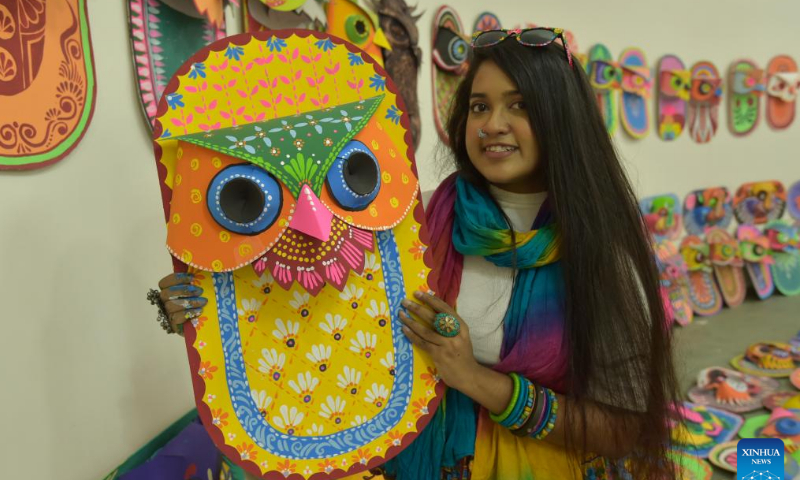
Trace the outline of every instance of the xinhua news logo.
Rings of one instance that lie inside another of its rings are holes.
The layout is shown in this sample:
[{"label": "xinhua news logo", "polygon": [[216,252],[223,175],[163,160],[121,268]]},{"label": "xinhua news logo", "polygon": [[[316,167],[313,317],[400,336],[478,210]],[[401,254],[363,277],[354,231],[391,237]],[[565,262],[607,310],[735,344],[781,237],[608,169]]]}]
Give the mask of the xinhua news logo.
[{"label": "xinhua news logo", "polygon": [[737,479],[742,480],[784,480],[784,444],[782,440],[774,438],[762,438],[760,439],[741,439],[737,445]]}]

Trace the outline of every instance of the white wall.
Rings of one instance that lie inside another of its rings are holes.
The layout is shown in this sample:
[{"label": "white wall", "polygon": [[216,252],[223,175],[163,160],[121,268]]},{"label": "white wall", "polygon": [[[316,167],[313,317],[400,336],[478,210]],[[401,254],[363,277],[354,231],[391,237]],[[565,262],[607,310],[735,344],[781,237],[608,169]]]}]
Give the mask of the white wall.
[{"label": "white wall", "polygon": [[[181,339],[161,333],[144,293],[172,268],[164,244],[161,204],[150,144],[135,97],[124,1],[92,0],[89,11],[98,81],[97,109],[86,136],[69,158],[38,172],[0,173],[0,314],[4,331],[0,336],[0,407],[2,418],[0,457],[4,478],[83,480],[100,478],[192,405],[191,387]],[[572,29],[583,49],[603,41],[615,55],[629,45],[642,47],[652,62],[665,53],[676,53],[688,64],[708,58],[724,69],[736,57],[751,57],[763,65],[776,53],[788,53],[800,61],[800,31],[796,27],[800,4],[792,0],[640,1],[619,0],[597,1],[527,2],[494,0],[495,13],[509,25],[524,20]],[[710,145],[698,146],[685,136],[669,144],[652,135],[636,143],[618,134],[618,146],[642,195],[671,191],[681,196],[693,188],[721,184],[734,188],[744,181],[778,177],[788,183],[800,179],[800,120],[786,132],[774,133],[763,123],[749,138],[733,138],[724,126]],[[425,13],[419,24],[425,60],[419,83],[424,135],[418,159],[423,189],[434,188],[441,170],[433,160],[436,141],[431,113],[429,42],[432,16],[439,3],[420,1]],[[471,0],[458,2],[463,22],[469,27],[486,2]]]}]

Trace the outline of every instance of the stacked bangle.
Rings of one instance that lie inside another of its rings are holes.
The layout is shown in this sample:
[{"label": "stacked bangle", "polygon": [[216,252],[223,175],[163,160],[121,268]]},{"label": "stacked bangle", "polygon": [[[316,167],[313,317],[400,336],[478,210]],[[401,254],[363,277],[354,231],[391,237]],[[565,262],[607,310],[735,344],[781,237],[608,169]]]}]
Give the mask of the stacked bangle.
[{"label": "stacked bangle", "polygon": [[515,373],[511,373],[510,376],[513,382],[514,387],[512,396],[506,409],[499,415],[490,414],[491,419],[509,429],[515,436],[529,436],[539,440],[544,439],[555,427],[558,409],[558,402],[555,393],[551,390],[535,384],[529,380]]}]

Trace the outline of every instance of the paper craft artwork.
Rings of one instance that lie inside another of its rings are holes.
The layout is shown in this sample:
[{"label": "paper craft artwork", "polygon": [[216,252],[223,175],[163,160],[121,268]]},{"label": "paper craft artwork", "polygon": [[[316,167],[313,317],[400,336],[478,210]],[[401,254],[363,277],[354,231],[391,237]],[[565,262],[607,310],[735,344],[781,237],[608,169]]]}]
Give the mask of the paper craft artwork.
[{"label": "paper craft artwork", "polygon": [[748,225],[740,225],[737,229],[737,238],[739,241],[740,251],[744,265],[751,283],[759,299],[763,300],[768,298],[773,294],[775,286],[770,266],[774,263],[770,248],[770,240],[756,227]]},{"label": "paper craft artwork", "polygon": [[473,26],[473,33],[479,31],[497,30],[502,28],[501,23],[498,17],[494,14],[490,12],[483,12],[477,17]]},{"label": "paper craft artwork", "polygon": [[738,440],[736,441],[726,442],[715,446],[711,451],[708,458],[711,464],[725,470],[732,472],[737,472],[737,448]]},{"label": "paper craft artwork", "polygon": [[736,192],[734,199],[734,213],[739,224],[756,225],[762,225],[779,218],[783,215],[787,200],[786,191],[782,183],[778,181],[761,181],[741,185]]},{"label": "paper craft artwork", "polygon": [[662,194],[641,199],[639,205],[646,225],[648,230],[657,241],[665,239],[673,240],[678,238],[681,232],[683,224],[683,216],[680,209],[680,202],[677,196],[673,194]]},{"label": "paper craft artwork", "polygon": [[445,5],[438,9],[434,16],[432,36],[432,75],[434,119],[437,131],[443,142],[448,143],[449,141],[446,131],[446,125],[449,114],[450,103],[461,80],[468,68],[469,45],[466,39],[460,18],[452,7]]},{"label": "paper craft artwork", "polygon": [[790,187],[787,196],[788,215],[795,221],[795,226],[800,226],[800,181],[797,181]]},{"label": "paper craft artwork", "polygon": [[[323,33],[305,30],[287,30],[235,35],[204,47],[179,69],[160,103],[154,133],[156,158],[167,223],[167,246],[176,260],[195,274],[195,283],[211,296],[202,316],[187,324],[185,334],[197,407],[204,424],[221,452],[252,474],[265,479],[333,479],[365,472],[394,456],[414,440],[433,415],[445,388],[429,358],[415,350],[400,330],[400,302],[415,291],[428,289],[430,254],[406,114],[398,109],[398,90],[376,61],[350,43]],[[202,68],[206,76],[192,75]]]},{"label": "paper craft artwork", "polygon": [[737,136],[743,136],[752,132],[758,126],[760,111],[760,99],[765,89],[764,82],[764,71],[758,68],[755,63],[749,60],[737,60],[731,65],[728,75],[729,88],[728,103],[728,121],[731,132]]},{"label": "paper craft artwork", "polygon": [[[138,91],[138,96],[149,128],[151,128],[157,113],[157,106],[169,80],[186,59],[200,48],[213,41],[223,38],[225,34],[224,24],[215,25],[212,21],[202,16],[192,0],[128,0],[128,10],[134,69]],[[207,74],[204,70],[197,70],[192,75],[202,78]]]},{"label": "paper craft artwork", "polygon": [[731,360],[731,364],[738,370],[746,374],[763,376],[776,378],[785,377],[789,377],[796,367],[795,364],[800,361],[800,357],[792,352],[790,345],[778,342],[760,342],[751,345],[747,348],[744,355],[740,355]]},{"label": "paper craft artwork", "polygon": [[688,235],[681,241],[680,250],[688,269],[689,289],[689,300],[693,310],[697,314],[703,316],[715,315],[721,311],[723,304],[722,296],[713,276],[714,269],[711,261],[709,245],[698,236]]},{"label": "paper craft artwork", "polygon": [[683,480],[711,480],[713,475],[713,470],[710,464],[705,460],[681,451],[669,450],[666,455],[676,465],[676,478]]},{"label": "paper craft artwork", "polygon": [[326,6],[327,20],[327,33],[345,40],[355,45],[364,51],[383,67],[383,58],[382,49],[391,50],[391,46],[387,39],[381,26],[378,15],[371,3],[364,0],[327,0]]},{"label": "paper craft artwork", "polygon": [[800,393],[794,392],[780,391],[782,392],[776,392],[766,397],[765,398],[762,403],[765,409],[772,410],[779,407],[800,409]]},{"label": "paper craft artwork", "polygon": [[589,50],[588,61],[589,80],[595,92],[599,108],[609,135],[613,135],[616,131],[619,123],[618,110],[621,76],[619,65],[614,60],[608,48],[602,44],[596,44]]},{"label": "paper craft artwork", "polygon": [[702,235],[708,227],[718,227],[727,229],[733,218],[732,199],[726,187],[711,187],[689,193],[684,200],[683,209],[683,219],[686,231],[692,235]]},{"label": "paper craft artwork", "polygon": [[688,267],[675,244],[668,240],[662,240],[654,245],[661,288],[665,290],[670,303],[674,320],[681,326],[687,325],[693,321],[693,311],[689,299]]},{"label": "paper craft artwork", "polygon": [[800,368],[799,368],[792,372],[790,376],[790,382],[796,389],[800,390]]},{"label": "paper craft artwork", "polygon": [[706,405],[738,413],[742,413],[760,409],[764,398],[778,390],[780,384],[774,379],[749,375],[725,368],[719,367],[711,367],[702,370],[698,375],[696,384],[688,393],[689,399],[693,402],[700,405]]},{"label": "paper craft artwork", "polygon": [[776,289],[784,295],[791,296],[800,294],[800,229],[784,220],[774,220],[766,224],[764,232],[769,240],[773,262],[770,266]]},{"label": "paper craft artwork", "polygon": [[681,402],[676,408],[677,413],[683,418],[683,422],[673,422],[671,435],[675,448],[689,454],[702,458],[707,458],[713,447],[719,444],[732,440],[743,424],[743,418],[739,415],[723,410],[690,402]]},{"label": "paper craft artwork", "polygon": [[706,241],[709,246],[711,261],[719,288],[726,305],[732,308],[741,305],[746,295],[746,282],[743,269],[744,264],[740,254],[740,247],[738,241],[724,229],[717,227],[711,227],[706,232]]},{"label": "paper craft artwork", "polygon": [[649,104],[652,88],[652,78],[650,69],[647,64],[644,52],[638,48],[628,48],[621,53],[619,63],[621,78],[622,99],[620,112],[621,122],[627,134],[636,139],[646,138],[650,124]]},{"label": "paper craft artwork", "polygon": [[767,97],[766,118],[771,127],[778,130],[785,129],[793,123],[795,115],[795,102],[800,85],[800,74],[796,63],[790,56],[780,55],[773,58],[769,63],[767,69],[767,82],[766,87]]},{"label": "paper craft artwork", "polygon": [[691,69],[691,93],[688,106],[688,127],[691,138],[698,143],[707,143],[713,138],[717,131],[719,120],[719,108],[723,91],[723,83],[714,64],[707,61],[694,63]]},{"label": "paper craft artwork", "polygon": [[758,415],[747,419],[739,433],[740,438],[779,438],[784,442],[786,449],[786,457],[792,458],[796,461],[800,461],[800,410],[781,408],[776,408],[769,414]]},{"label": "paper craft artwork", "polygon": [[61,160],[77,146],[89,125],[93,113],[96,93],[95,75],[85,0],[26,0],[0,0],[0,96],[2,103],[0,110],[0,170],[20,170],[40,168]]},{"label": "paper craft artwork", "polygon": [[421,15],[415,14],[415,7],[409,7],[404,0],[380,0],[376,6],[379,16],[381,27],[392,49],[383,51],[384,63],[384,68],[400,90],[401,97],[405,105],[404,111],[409,115],[414,148],[418,148],[421,137],[421,123],[417,88],[419,68],[422,62],[422,52],[418,45],[419,35],[416,23]]},{"label": "paper craft artwork", "polygon": [[687,103],[690,99],[691,83],[691,72],[685,69],[683,62],[675,55],[665,55],[660,60],[657,68],[658,92],[657,110],[658,128],[659,138],[668,141],[677,139],[683,131],[686,121]]},{"label": "paper craft artwork", "polygon": [[325,6],[321,0],[295,0],[288,2],[265,0],[241,0],[242,18],[244,25],[244,31],[249,32],[284,29],[304,29],[324,31],[327,24]]}]

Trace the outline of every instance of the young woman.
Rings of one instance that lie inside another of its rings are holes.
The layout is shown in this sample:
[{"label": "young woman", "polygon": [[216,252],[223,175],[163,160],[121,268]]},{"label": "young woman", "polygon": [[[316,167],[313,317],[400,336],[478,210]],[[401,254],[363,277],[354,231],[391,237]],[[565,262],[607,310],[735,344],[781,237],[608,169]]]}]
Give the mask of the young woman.
[{"label": "young woman", "polygon": [[[635,196],[609,138],[584,71],[571,56],[560,29],[540,29],[483,32],[473,38],[473,56],[469,71],[454,97],[448,130],[456,171],[437,188],[426,211],[439,280],[434,295],[422,295],[405,305],[414,318],[402,314],[405,334],[418,347],[430,353],[440,375],[450,388],[442,407],[417,440],[375,474],[401,479],[511,479],[626,478],[624,469],[637,479],[675,478],[666,454],[669,444],[668,405],[677,398],[669,334],[651,250],[640,217]],[[174,326],[184,320],[186,308],[202,307],[200,298],[184,303],[167,302]],[[172,274],[161,281],[161,288],[184,282]]]}]

